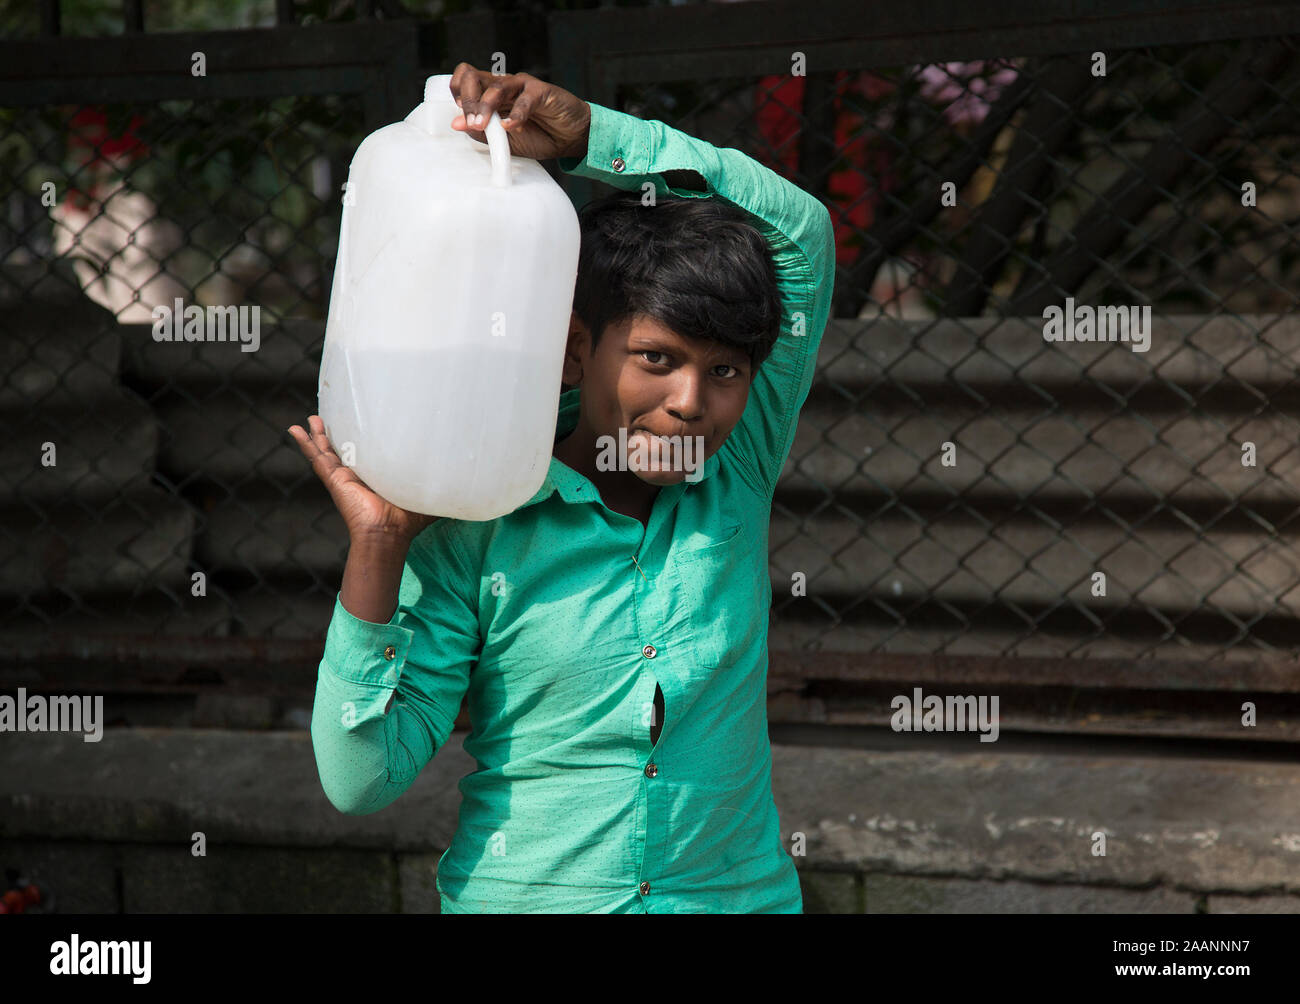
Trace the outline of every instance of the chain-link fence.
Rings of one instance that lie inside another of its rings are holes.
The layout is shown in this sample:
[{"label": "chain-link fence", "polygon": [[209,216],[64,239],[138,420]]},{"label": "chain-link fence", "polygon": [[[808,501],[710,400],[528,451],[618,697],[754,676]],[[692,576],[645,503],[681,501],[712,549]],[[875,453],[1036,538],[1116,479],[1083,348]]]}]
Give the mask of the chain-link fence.
[{"label": "chain-link fence", "polygon": [[[824,200],[835,216],[839,270],[833,320],[774,511],[771,541],[775,598],[771,649],[1003,655],[1209,655],[1284,649],[1300,636],[1290,525],[1296,502],[1295,356],[1293,215],[1300,211],[1300,184],[1290,166],[1297,137],[1297,53],[1290,37],[1064,55],[796,72],[622,87],[615,105],[752,156]],[[366,131],[357,95],[179,101],[162,94],[129,104],[2,108],[4,407],[16,423],[5,443],[4,630],[18,634],[42,623],[51,637],[101,632],[321,640],[347,544],[341,521],[283,430],[311,413],[347,161]],[[155,338],[152,310],[183,304],[260,306],[259,348]],[[791,596],[793,572],[807,574],[808,596]]]},{"label": "chain-link fence", "polygon": [[[295,633],[293,599],[332,594],[347,544],[342,524],[322,509],[311,474],[283,432],[315,410],[316,379],[348,161],[365,132],[357,95],[325,95],[254,100],[172,101],[4,110],[5,260],[4,308],[6,396],[16,423],[6,445],[6,481],[5,590],[16,599],[11,624],[46,619],[51,630],[183,635]],[[186,341],[186,309],[230,320],[227,342],[204,342],[208,328],[195,325]]]},{"label": "chain-link fence", "polygon": [[[1297,126],[1295,41],[1285,38],[1018,59],[1001,59],[627,88],[627,109],[746,152],[822,198],[835,216],[839,272],[835,316],[774,514],[772,551],[777,615],[773,646],[867,652],[1195,657],[1286,648],[1300,637],[1291,521],[1298,500],[1294,418],[1296,246],[1291,226],[1300,204],[1294,161]],[[807,571],[810,600],[791,595],[790,576]]]}]

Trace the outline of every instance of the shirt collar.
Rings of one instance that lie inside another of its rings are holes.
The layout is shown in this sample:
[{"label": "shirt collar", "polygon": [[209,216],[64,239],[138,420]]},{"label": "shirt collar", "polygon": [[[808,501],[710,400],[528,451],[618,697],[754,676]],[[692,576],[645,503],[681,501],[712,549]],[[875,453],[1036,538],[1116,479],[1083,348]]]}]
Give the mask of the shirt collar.
[{"label": "shirt collar", "polygon": [[[546,499],[556,491],[565,502],[589,502],[598,498],[599,494],[592,482],[585,476],[580,474],[552,455],[547,475],[542,485],[532,497],[518,508],[522,509]],[[558,441],[568,435],[576,426],[580,411],[580,385],[564,392],[560,396],[554,441]],[[686,481],[669,487],[681,491],[693,484],[697,485],[714,474],[721,463],[715,452],[705,462],[700,472],[700,480],[693,482]]]}]

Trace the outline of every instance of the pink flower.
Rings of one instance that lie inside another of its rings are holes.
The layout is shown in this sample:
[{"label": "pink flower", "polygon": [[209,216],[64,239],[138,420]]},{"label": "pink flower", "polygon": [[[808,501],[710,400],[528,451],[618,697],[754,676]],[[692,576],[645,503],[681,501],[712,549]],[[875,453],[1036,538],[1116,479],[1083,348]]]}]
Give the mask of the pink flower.
[{"label": "pink flower", "polygon": [[942,106],[945,119],[952,125],[977,125],[984,120],[992,103],[998,99],[1004,89],[1018,78],[1018,70],[1015,66],[993,61],[974,61],[939,64],[930,64],[919,68],[916,74],[921,83],[920,96],[933,103]]}]

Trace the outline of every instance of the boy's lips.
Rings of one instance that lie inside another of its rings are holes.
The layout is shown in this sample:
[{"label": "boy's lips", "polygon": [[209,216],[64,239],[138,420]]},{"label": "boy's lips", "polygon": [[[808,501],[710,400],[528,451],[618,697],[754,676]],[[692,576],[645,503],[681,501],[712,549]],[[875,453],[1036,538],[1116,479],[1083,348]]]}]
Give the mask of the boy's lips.
[{"label": "boy's lips", "polygon": [[651,440],[657,440],[662,447],[670,452],[674,450],[678,447],[670,438],[640,427],[634,427],[630,435],[633,437],[639,434]]},{"label": "boy's lips", "polygon": [[672,435],[676,435],[683,439],[685,438],[684,434],[663,434],[652,431],[643,427],[635,427],[630,431],[633,435],[639,432],[655,437],[669,441],[672,439]]},{"label": "boy's lips", "polygon": [[649,446],[650,452],[646,462],[649,469],[662,469],[666,463],[670,469],[677,470],[684,463],[685,469],[689,472],[697,469],[704,458],[702,456],[692,464],[691,459],[697,451],[703,452],[703,436],[690,437],[689,442],[687,433],[678,433],[676,441],[671,437],[637,426],[630,429],[628,433],[628,452],[630,457],[633,452],[632,441],[637,440],[642,444]]}]

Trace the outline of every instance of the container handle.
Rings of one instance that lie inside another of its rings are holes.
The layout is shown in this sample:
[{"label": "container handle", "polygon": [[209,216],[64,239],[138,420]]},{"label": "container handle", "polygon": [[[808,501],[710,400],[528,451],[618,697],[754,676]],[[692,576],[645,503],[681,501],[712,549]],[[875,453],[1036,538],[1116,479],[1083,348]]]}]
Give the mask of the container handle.
[{"label": "container handle", "polygon": [[492,183],[493,187],[503,188],[511,186],[511,156],[508,138],[497,111],[493,111],[484,129],[491,159]]}]

